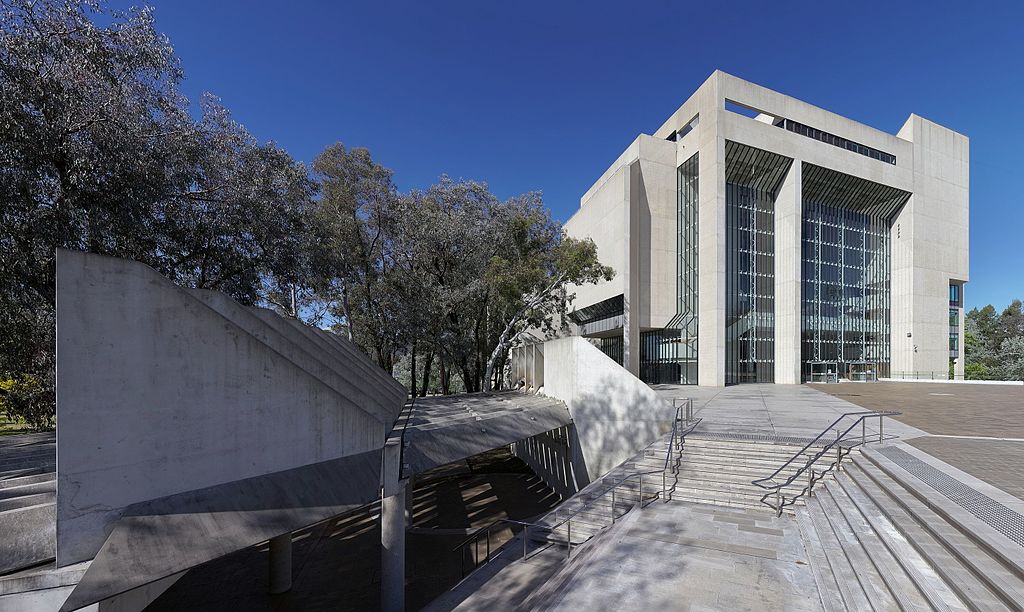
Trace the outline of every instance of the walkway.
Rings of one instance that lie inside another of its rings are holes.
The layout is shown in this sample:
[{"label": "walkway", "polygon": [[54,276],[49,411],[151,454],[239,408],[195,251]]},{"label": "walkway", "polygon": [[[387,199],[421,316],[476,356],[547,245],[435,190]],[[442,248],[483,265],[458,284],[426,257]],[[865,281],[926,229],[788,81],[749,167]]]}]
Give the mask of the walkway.
[{"label": "walkway", "polygon": [[[655,390],[666,399],[690,397],[694,399],[694,414],[704,419],[700,430],[704,432],[774,437],[813,438],[844,413],[864,411],[866,409],[840,397],[824,393],[809,385],[750,384],[722,388],[674,385],[654,385]],[[900,436],[903,440],[925,435],[923,430],[887,418],[884,425],[885,433]],[[877,434],[877,421],[867,423],[867,431]],[[899,410],[898,405],[887,408]]]}]

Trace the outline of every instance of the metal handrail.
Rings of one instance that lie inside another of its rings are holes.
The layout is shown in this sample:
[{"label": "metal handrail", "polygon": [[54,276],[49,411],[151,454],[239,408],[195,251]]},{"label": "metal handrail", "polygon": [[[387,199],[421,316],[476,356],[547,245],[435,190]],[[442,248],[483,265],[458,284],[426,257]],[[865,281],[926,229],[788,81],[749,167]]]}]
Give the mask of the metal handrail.
[{"label": "metal handrail", "polygon": [[[845,413],[834,421],[792,457],[785,462],[769,476],[752,481],[752,484],[767,491],[760,501],[772,508],[780,515],[785,506],[794,504],[796,500],[810,492],[814,484],[840,464],[844,455],[849,453],[852,448],[867,443],[866,427],[865,423],[868,418],[879,418],[878,442],[881,443],[884,439],[883,417],[901,415],[899,411],[862,411],[858,412]],[[825,445],[783,482],[777,483],[773,480],[795,461],[804,456],[805,452],[832,430],[836,432],[836,438]],[[811,470],[807,485],[799,492],[791,497],[787,504],[785,496],[781,494],[781,489],[790,485],[809,469]],[[836,459],[826,469],[819,471],[813,469],[813,465],[822,457],[837,446]],[[861,425],[861,441],[846,445],[845,452],[842,443],[847,435],[859,424]],[[845,419],[854,416],[858,417],[841,434],[836,426]],[[767,501],[774,491],[776,506]]]},{"label": "metal handrail", "polygon": [[[400,436],[399,475],[399,481],[405,477],[405,472],[404,451],[408,443],[406,439],[406,434],[412,414],[414,410],[417,396],[413,393],[411,401],[408,405],[408,410],[406,414],[405,422],[402,428]],[[401,412],[395,422],[393,429],[397,426],[402,417]]]},{"label": "metal handrail", "polygon": [[[655,474],[662,474],[662,490],[656,492],[652,499],[666,499],[667,487],[666,475],[676,448],[681,448],[686,435],[692,432],[701,422],[701,418],[694,419],[692,413],[692,398],[685,398],[686,402],[676,405],[676,400],[684,398],[674,398],[673,403],[675,410],[671,434],[666,451],[665,469],[631,473],[620,478],[598,493],[594,498],[580,506],[573,508],[568,516],[560,519],[562,508],[554,509],[554,524],[528,522],[509,519],[499,519],[478,529],[452,549],[452,552],[461,551],[460,564],[465,578],[465,548],[470,544],[475,545],[474,568],[491,561],[491,550],[490,535],[493,528],[502,524],[518,525],[523,527],[523,559],[527,557],[528,536],[530,527],[546,529],[551,532],[565,525],[567,529],[566,547],[567,557],[571,556],[572,547],[571,530],[571,523],[574,517],[592,507],[610,493],[612,498],[611,509],[612,525],[617,521],[615,491],[632,478],[639,478],[638,503],[643,507],[644,500],[643,477]],[[481,535],[485,535],[486,548],[483,561],[479,561],[479,544]],[[686,421],[688,426],[685,431],[680,429],[680,410],[686,407]]]}]

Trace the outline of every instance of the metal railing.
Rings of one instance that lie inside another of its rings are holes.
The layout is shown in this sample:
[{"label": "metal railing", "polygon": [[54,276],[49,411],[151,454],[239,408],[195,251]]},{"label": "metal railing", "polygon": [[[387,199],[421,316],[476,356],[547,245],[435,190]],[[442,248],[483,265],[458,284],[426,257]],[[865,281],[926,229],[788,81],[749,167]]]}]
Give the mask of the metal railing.
[{"label": "metal railing", "polygon": [[[601,500],[610,495],[610,524],[614,525],[618,518],[636,506],[645,507],[644,490],[644,477],[661,474],[662,484],[660,491],[656,489],[648,504],[657,499],[667,500],[668,485],[667,474],[670,470],[675,474],[679,464],[677,449],[681,452],[685,436],[692,432],[702,419],[693,417],[693,403],[691,398],[673,398],[673,406],[675,411],[671,431],[667,445],[663,469],[632,473],[618,479],[587,502],[571,508],[556,508],[553,514],[553,521],[549,523],[537,523],[507,519],[499,519],[477,530],[453,548],[451,552],[460,552],[460,562],[463,579],[466,575],[466,552],[471,546],[474,553],[471,572],[492,559],[491,533],[494,528],[500,525],[520,526],[523,543],[522,558],[527,558],[528,551],[529,532],[531,528],[545,530],[550,534],[564,526],[566,530],[566,558],[571,557],[573,547],[572,534],[572,521],[579,514],[592,508]],[[636,504],[629,504],[622,514],[617,513],[618,501],[622,499],[619,488],[628,486],[632,479],[637,479]],[[479,554],[481,540],[486,548],[482,561]],[[679,427],[685,417],[686,430]],[[495,554],[502,550],[500,546],[494,549]],[[685,408],[685,416],[680,415]],[[563,509],[568,516],[563,516]],[[676,461],[671,460],[676,455]]]},{"label": "metal railing", "polygon": [[[492,560],[491,533],[494,527],[504,524],[518,525],[522,527],[523,549],[523,558],[527,558],[528,552],[529,529],[533,528],[552,533],[564,526],[566,530],[566,558],[571,557],[573,547],[572,534],[572,522],[578,514],[592,508],[601,500],[610,494],[611,498],[610,512],[611,524],[615,523],[625,512],[619,514],[616,494],[620,487],[628,486],[628,481],[638,477],[637,504],[644,508],[644,476],[663,473],[659,470],[629,474],[623,477],[581,506],[574,507],[568,516],[560,517],[559,509],[555,509],[555,519],[553,523],[535,523],[505,519],[500,519],[480,528],[451,550],[454,552],[461,551],[461,559],[462,577],[466,575],[465,559],[467,547],[471,546],[474,551],[474,562],[470,572]],[[481,560],[479,554],[481,536],[484,536],[485,548],[485,557]],[[652,501],[661,497],[661,491],[655,490],[654,495],[648,499]],[[635,506],[631,504],[626,508],[626,513]],[[493,551],[496,555],[502,548],[498,547]],[[617,499],[622,500],[621,493]]]},{"label": "metal railing", "polygon": [[[406,464],[404,460],[404,452],[411,442],[406,439],[406,435],[410,420],[415,407],[416,397],[414,393],[410,401],[407,405],[407,408],[404,407],[402,412],[406,412],[405,421],[400,434],[399,480],[405,478]],[[402,414],[400,412],[393,429],[397,427],[402,418]]]},{"label": "metal railing", "polygon": [[[816,483],[841,465],[842,459],[856,447],[869,443],[866,427],[867,419],[878,418],[878,442],[885,440],[883,424],[884,417],[898,416],[901,412],[889,411],[864,411],[843,414],[771,474],[766,477],[752,481],[752,484],[766,491],[760,501],[774,510],[780,516],[786,506],[794,505],[797,500],[810,493]],[[781,482],[776,482],[776,478],[799,459],[803,458],[808,450],[835,430],[836,437],[815,452],[794,472]],[[806,472],[807,484],[797,492],[787,497],[781,490],[791,485]],[[818,460],[830,453],[835,448],[835,458],[823,471],[813,467]],[[846,438],[858,424],[861,426],[860,437]],[[840,423],[852,417],[857,417],[841,432]],[[774,499],[774,503],[768,499]]]},{"label": "metal railing", "polygon": [[904,371],[892,372],[888,378],[899,380],[940,380],[963,379],[963,375],[951,377],[948,370],[941,370],[937,371]]}]

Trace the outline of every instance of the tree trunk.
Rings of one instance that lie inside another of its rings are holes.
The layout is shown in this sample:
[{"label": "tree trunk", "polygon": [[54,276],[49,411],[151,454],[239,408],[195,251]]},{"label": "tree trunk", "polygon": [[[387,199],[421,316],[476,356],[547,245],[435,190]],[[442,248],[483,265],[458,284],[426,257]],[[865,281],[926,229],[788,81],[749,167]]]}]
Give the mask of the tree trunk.
[{"label": "tree trunk", "polygon": [[417,387],[416,383],[417,379],[416,370],[416,341],[414,340],[411,347],[410,383],[410,396],[415,398],[417,393]]},{"label": "tree trunk", "polygon": [[344,316],[345,316],[348,338],[349,341],[353,341],[353,325],[348,297],[347,285],[342,284],[341,293],[341,298]]},{"label": "tree trunk", "polygon": [[429,351],[427,355],[424,366],[420,396],[421,397],[426,397],[429,388],[431,373],[431,368],[434,355],[434,351]]},{"label": "tree trunk", "polygon": [[439,356],[439,374],[441,391],[442,395],[450,395],[450,373],[445,366],[444,354],[442,352]]}]

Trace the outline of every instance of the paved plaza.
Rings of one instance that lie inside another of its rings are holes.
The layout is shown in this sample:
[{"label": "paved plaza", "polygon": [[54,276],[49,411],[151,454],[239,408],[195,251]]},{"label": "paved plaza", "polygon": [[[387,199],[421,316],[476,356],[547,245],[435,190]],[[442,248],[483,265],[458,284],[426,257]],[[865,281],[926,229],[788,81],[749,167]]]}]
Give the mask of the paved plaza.
[{"label": "paved plaza", "polygon": [[896,410],[901,412],[900,421],[935,435],[980,436],[1002,438],[1024,438],[1024,385],[997,385],[954,383],[898,382],[883,381],[876,383],[848,383],[804,385],[858,406],[873,410]]},{"label": "paved plaza", "polygon": [[[703,418],[699,431],[727,434],[738,434],[806,438],[813,438],[845,413],[865,411],[865,408],[850,402],[845,398],[823,393],[809,385],[748,384],[725,387],[710,387],[671,385],[654,385],[655,390],[670,402],[674,398],[692,398],[694,402],[694,416]],[[886,419],[884,426],[886,435],[897,435],[903,440],[925,435],[925,431],[903,422]],[[878,419],[872,419],[866,423],[866,431],[878,435]],[[888,409],[878,407],[871,410]]]},{"label": "paved plaza", "polygon": [[894,409],[902,413],[898,420],[927,432],[930,436],[907,439],[908,443],[937,458],[1017,497],[1024,498],[1024,473],[1019,467],[1024,464],[1024,386],[956,383],[894,382],[883,381],[878,383],[849,383],[813,385],[813,389],[864,408],[874,410]]},{"label": "paved plaza", "polygon": [[585,564],[558,588],[558,593],[546,602],[551,610],[628,610],[651,609],[693,610],[821,610],[816,585],[795,519],[788,515],[777,518],[766,512],[678,502],[669,504],[654,503],[643,510],[636,520],[617,527],[604,536],[608,541],[598,543]]}]

